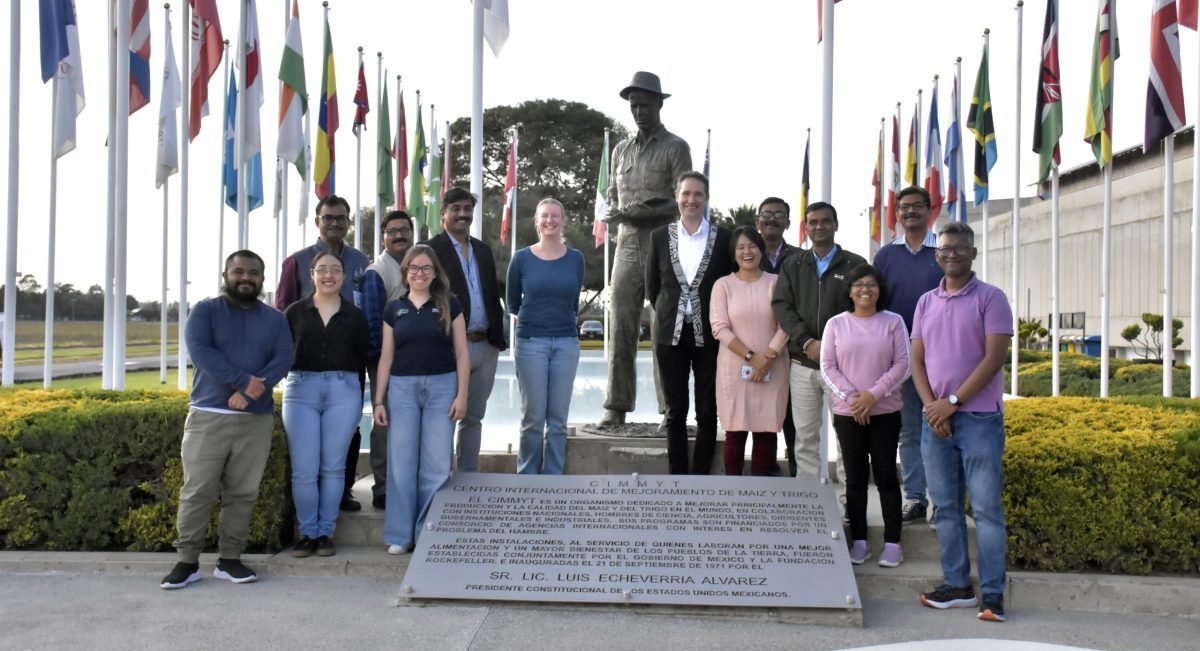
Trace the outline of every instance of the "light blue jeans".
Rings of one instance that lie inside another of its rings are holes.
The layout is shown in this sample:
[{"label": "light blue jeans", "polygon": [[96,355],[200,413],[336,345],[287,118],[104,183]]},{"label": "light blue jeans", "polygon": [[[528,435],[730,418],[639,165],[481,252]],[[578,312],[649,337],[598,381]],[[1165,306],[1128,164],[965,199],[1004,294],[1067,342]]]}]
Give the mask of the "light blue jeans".
[{"label": "light blue jeans", "polygon": [[287,376],[284,388],[282,415],[287,436],[292,469],[292,490],[300,535],[312,538],[333,535],[345,484],[346,452],[362,413],[362,388],[357,374],[344,371],[317,372],[291,371]]},{"label": "light blue jeans", "polygon": [[499,349],[486,340],[467,343],[470,361],[470,375],[468,383],[468,402],[465,416],[457,425],[457,471],[462,472],[478,472],[478,467],[482,433],[482,420],[485,415],[488,400],[492,392],[498,363]]},{"label": "light blue jeans", "polygon": [[[515,355],[515,366],[522,397],[523,413],[517,469],[520,474],[563,474],[566,456],[567,436],[567,420],[580,353],[579,340],[575,337],[518,337]],[[546,450],[543,456],[543,439]]]},{"label": "light blue jeans", "polygon": [[387,395],[389,410],[387,454],[387,495],[384,526],[384,543],[409,548],[414,546],[435,493],[449,478],[453,453],[454,422],[449,417],[450,408],[457,394],[457,373],[420,376],[390,376]]},{"label": "light blue jeans", "polygon": [[902,384],[902,402],[901,417],[902,423],[899,435],[899,455],[905,499],[914,500],[924,505],[928,505],[926,479],[921,447],[922,433],[924,421],[923,404],[911,377]]},{"label": "light blue jeans", "polygon": [[935,523],[941,550],[941,560],[945,583],[955,587],[971,586],[967,528],[964,511],[964,486],[969,496],[976,526],[980,587],[983,594],[1005,593],[1007,537],[1002,498],[1005,436],[1002,412],[958,412],[951,419],[952,437],[943,439],[936,436],[927,423],[923,424],[921,445],[930,499],[939,508]]}]

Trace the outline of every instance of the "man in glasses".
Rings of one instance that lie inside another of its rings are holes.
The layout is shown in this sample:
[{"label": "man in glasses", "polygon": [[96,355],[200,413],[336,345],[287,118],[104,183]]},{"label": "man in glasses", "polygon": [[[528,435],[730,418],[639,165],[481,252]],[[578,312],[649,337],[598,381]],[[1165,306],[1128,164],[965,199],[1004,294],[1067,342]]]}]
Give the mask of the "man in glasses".
[{"label": "man in glasses", "polygon": [[[910,185],[896,196],[898,232],[893,242],[879,250],[874,261],[888,289],[885,303],[880,307],[900,315],[912,333],[914,311],[920,296],[937,287],[944,274],[935,257],[937,239],[929,222],[930,196],[924,188]],[[925,521],[927,514],[926,479],[921,454],[922,404],[911,377],[902,386],[902,424],[899,436],[899,452],[905,500],[902,510],[903,524]]]},{"label": "man in glasses", "polygon": [[[392,301],[405,296],[407,291],[402,281],[401,262],[413,243],[414,225],[412,218],[403,210],[393,210],[385,215],[380,225],[380,232],[384,250],[366,270],[363,276],[361,295],[362,301],[361,307],[366,317],[371,344],[367,369],[373,396],[376,385],[376,374],[381,348],[382,323],[384,307]],[[372,490],[372,506],[381,510],[386,507],[386,491],[387,475],[386,470],[387,426],[374,425],[370,434],[370,463],[374,479]]]},{"label": "man in glasses", "polygon": [[[790,205],[779,197],[769,197],[761,201],[756,219],[755,224],[767,247],[762,256],[760,267],[765,272],[779,274],[786,259],[799,249],[783,240],[787,230],[790,226]],[[792,413],[790,395],[782,428],[785,441],[785,452],[790,476],[795,477],[797,472],[794,447],[796,434]],[[780,474],[777,463],[774,474]]]},{"label": "man in glasses", "polygon": [[[316,243],[294,253],[284,260],[276,289],[274,305],[280,311],[286,309],[290,304],[313,293],[312,276],[307,272],[317,252],[330,250],[341,258],[345,274],[345,280],[340,291],[342,298],[357,304],[356,293],[364,271],[370,262],[366,255],[344,242],[350,226],[351,212],[348,201],[334,194],[328,194],[317,203],[315,221],[319,234]],[[345,479],[346,485],[340,508],[346,511],[358,511],[362,506],[352,497],[352,489],[355,479],[362,434],[356,431],[352,438],[347,455]]]},{"label": "man in glasses", "polygon": [[914,311],[912,337],[912,376],[924,407],[921,447],[930,496],[939,509],[934,523],[940,544],[944,584],[919,596],[924,605],[939,609],[977,605],[971,579],[963,496],[969,497],[977,533],[979,582],[982,598],[978,618],[985,621],[1005,621],[1003,601],[1007,535],[1002,499],[1003,486],[1002,459],[1005,445],[1002,368],[1013,333],[1011,309],[1003,290],[978,280],[971,268],[976,255],[973,230],[966,223],[948,222],[938,230],[936,255],[945,277],[937,287],[920,298]]}]

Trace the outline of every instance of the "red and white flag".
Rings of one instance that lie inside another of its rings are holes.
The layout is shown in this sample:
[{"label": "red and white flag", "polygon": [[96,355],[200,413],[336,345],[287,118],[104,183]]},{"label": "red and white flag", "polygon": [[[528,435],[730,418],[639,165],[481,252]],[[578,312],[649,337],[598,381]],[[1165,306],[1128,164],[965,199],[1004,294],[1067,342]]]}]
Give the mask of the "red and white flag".
[{"label": "red and white flag", "polygon": [[1143,147],[1147,150],[1168,136],[1182,128],[1186,121],[1180,63],[1179,34],[1175,0],[1154,0],[1152,7],[1150,49],[1150,66],[1146,104],[1146,118]]},{"label": "red and white flag", "polygon": [[925,184],[925,189],[930,193],[930,208],[929,225],[934,224],[939,216],[943,201],[942,183],[941,179],[943,159],[941,145],[940,129],[938,119],[938,85],[935,79],[931,101],[927,135],[926,162],[927,170]]},{"label": "red and white flag", "polygon": [[191,28],[191,80],[189,118],[189,140],[194,140],[200,130],[201,118],[209,114],[208,101],[208,83],[220,65],[223,57],[224,46],[216,0],[189,0],[192,7]]},{"label": "red and white flag", "polygon": [[514,132],[510,147],[504,193],[503,215],[500,230],[500,240],[502,244],[506,243],[511,229],[516,188],[516,137]]},{"label": "red and white flag", "polygon": [[901,173],[900,168],[899,129],[899,116],[897,107],[897,115],[893,116],[891,163],[891,176],[888,190],[887,227],[891,233],[895,234],[897,215],[896,198],[900,190]]}]

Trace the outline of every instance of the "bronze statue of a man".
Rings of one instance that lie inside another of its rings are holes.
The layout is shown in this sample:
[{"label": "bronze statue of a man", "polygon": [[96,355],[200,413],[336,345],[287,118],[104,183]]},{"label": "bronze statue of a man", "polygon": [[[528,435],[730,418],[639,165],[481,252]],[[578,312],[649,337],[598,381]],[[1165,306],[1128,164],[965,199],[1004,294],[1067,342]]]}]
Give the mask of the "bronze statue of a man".
[{"label": "bronze statue of a man", "polygon": [[[607,192],[609,224],[619,224],[610,288],[609,371],[604,414],[599,425],[624,424],[626,413],[634,410],[636,397],[636,355],[645,296],[645,268],[650,250],[651,231],[678,219],[678,209],[673,196],[673,182],[679,175],[692,168],[689,144],[663,127],[660,117],[663,100],[671,95],[662,92],[659,76],[639,70],[629,85],[620,91],[620,96],[629,102],[631,112],[638,130],[637,134],[617,144],[612,157],[612,178]],[[662,390],[656,390],[661,411]],[[654,377],[658,385],[657,369]]]}]

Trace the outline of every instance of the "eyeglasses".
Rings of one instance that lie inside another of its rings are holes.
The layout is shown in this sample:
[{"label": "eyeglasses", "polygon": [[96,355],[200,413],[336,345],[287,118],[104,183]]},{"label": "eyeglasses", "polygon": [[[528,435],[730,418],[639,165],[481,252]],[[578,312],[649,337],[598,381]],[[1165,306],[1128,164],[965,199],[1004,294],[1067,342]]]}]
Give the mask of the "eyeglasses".
[{"label": "eyeglasses", "polygon": [[879,288],[879,284],[876,282],[864,282],[860,281],[852,283],[851,287],[854,289],[865,290],[876,290]]},{"label": "eyeglasses", "polygon": [[317,267],[313,269],[313,274],[320,276],[338,276],[343,274],[344,272],[343,268],[339,267],[323,267]]},{"label": "eyeglasses", "polygon": [[897,204],[897,208],[898,212],[909,212],[918,211],[928,206],[928,204],[924,202],[916,202],[912,203],[905,203]]},{"label": "eyeglasses", "polygon": [[784,211],[763,211],[758,214],[757,218],[765,221],[770,220],[784,220],[788,218],[788,213]]},{"label": "eyeglasses", "polygon": [[385,236],[392,237],[402,234],[412,235],[412,228],[388,228],[383,231]]},{"label": "eyeglasses", "polygon": [[434,267],[430,265],[424,265],[422,266],[409,266],[407,270],[409,275],[420,276],[426,276],[434,274]]},{"label": "eyeglasses", "polygon": [[349,221],[349,216],[345,214],[327,214],[321,216],[322,222],[326,224],[343,223]]},{"label": "eyeglasses", "polygon": [[967,255],[972,251],[974,247],[963,244],[960,245],[936,247],[936,253],[942,257],[948,257],[952,255],[963,256]]}]

